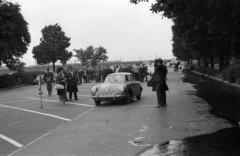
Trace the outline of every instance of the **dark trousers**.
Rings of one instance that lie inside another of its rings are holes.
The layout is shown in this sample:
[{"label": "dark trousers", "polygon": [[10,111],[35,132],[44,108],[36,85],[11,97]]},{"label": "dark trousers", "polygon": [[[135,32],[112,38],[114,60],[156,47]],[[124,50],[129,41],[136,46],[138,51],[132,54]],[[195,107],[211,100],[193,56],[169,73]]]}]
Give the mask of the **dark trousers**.
[{"label": "dark trousers", "polygon": [[[148,76],[146,72],[143,77],[145,77],[142,79],[145,79],[146,82],[148,82]],[[145,80],[143,80],[143,81],[144,81]]]},{"label": "dark trousers", "polygon": [[52,93],[52,82],[46,82],[47,92],[48,90],[48,95],[51,95]]},{"label": "dark trousers", "polygon": [[135,80],[138,81],[139,81],[139,74],[138,73],[134,73],[135,77]]},{"label": "dark trousers", "polygon": [[157,98],[158,102],[158,105],[163,106],[167,105],[166,104],[166,92],[164,91],[156,91]]},{"label": "dark trousers", "polygon": [[74,97],[76,101],[77,97],[77,92],[69,92],[69,100],[73,99],[72,98],[72,93],[74,93]]}]

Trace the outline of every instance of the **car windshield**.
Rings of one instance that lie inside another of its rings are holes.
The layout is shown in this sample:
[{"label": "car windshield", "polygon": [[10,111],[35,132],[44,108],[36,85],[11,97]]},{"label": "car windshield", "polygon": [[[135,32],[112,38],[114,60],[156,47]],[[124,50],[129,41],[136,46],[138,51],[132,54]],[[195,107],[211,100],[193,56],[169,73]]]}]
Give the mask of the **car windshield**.
[{"label": "car windshield", "polygon": [[118,74],[120,75],[110,75],[106,77],[105,82],[105,83],[109,83],[110,81],[110,83],[123,82],[130,81],[130,76],[128,75]]}]

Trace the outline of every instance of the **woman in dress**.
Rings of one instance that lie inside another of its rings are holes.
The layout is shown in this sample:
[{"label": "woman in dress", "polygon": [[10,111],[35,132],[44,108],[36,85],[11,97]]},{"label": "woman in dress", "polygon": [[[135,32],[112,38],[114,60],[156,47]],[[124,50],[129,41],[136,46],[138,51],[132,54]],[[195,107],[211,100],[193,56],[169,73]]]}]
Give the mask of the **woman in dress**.
[{"label": "woman in dress", "polygon": [[57,90],[57,94],[59,97],[60,104],[63,105],[66,103],[66,93],[65,82],[66,80],[63,74],[64,71],[63,68],[59,67],[57,68],[56,83],[56,84],[60,84],[64,86],[64,89],[59,89]]}]

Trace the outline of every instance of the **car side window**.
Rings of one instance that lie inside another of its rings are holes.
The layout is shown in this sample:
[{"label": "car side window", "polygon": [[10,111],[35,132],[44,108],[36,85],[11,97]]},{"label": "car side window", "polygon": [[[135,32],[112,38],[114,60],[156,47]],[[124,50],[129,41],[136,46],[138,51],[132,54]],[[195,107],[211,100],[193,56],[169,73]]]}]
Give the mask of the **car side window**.
[{"label": "car side window", "polygon": [[131,82],[135,80],[134,76],[133,75],[129,75],[129,79]]},{"label": "car side window", "polygon": [[125,79],[127,82],[132,81],[131,76],[129,75],[125,75]]}]

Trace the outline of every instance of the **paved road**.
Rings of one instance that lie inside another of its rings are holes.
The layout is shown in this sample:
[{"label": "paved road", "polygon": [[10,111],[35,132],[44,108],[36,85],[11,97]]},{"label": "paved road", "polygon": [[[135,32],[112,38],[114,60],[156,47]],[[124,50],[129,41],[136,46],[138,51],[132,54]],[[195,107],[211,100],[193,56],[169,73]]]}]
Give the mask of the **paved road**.
[{"label": "paved road", "polygon": [[40,102],[37,93],[37,86],[33,86],[10,90],[0,91],[0,155],[29,156],[33,156],[37,155],[41,156],[50,155],[77,156],[81,155],[86,156],[129,156],[134,155],[139,152],[150,146],[174,139],[178,139],[198,135],[211,133],[223,128],[232,126],[226,120],[215,117],[208,112],[210,108],[207,102],[193,95],[194,91],[193,85],[181,82],[184,74],[174,72],[170,68],[168,76],[168,84],[170,89],[167,93],[168,104],[167,108],[154,108],[157,105],[155,92],[146,86],[146,82],[142,84],[144,88],[141,101],[133,100],[129,105],[109,102],[95,108],[93,100],[88,97],[90,88],[95,84],[90,83],[79,86],[79,101],[72,101],[68,105],[64,106],[59,105],[56,94],[53,97],[43,96],[43,105],[44,109],[40,109]]}]

